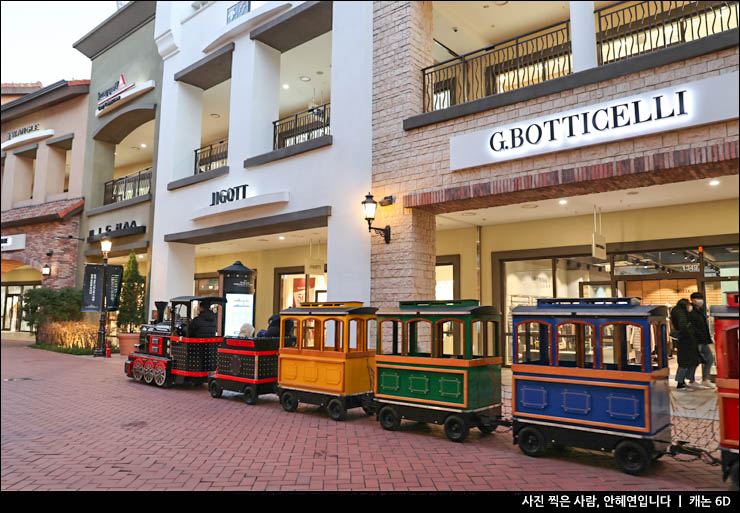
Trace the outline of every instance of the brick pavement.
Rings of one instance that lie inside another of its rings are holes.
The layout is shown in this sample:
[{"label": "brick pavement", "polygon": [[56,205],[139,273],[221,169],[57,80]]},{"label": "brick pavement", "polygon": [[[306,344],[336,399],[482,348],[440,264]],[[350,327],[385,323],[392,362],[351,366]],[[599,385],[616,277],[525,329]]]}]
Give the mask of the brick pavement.
[{"label": "brick pavement", "polygon": [[297,413],[285,413],[275,396],[263,396],[257,406],[246,406],[237,395],[215,401],[203,386],[197,389],[162,389],[133,382],[124,376],[121,356],[104,361],[26,348],[26,343],[2,341],[1,379],[28,377],[32,380],[2,382],[1,490],[337,490],[433,491],[532,490],[610,490],[727,490],[718,470],[699,461],[684,462],[665,457],[654,465],[647,476],[633,477],[618,471],[611,456],[574,449],[535,460],[522,454],[504,429],[489,437],[474,430],[463,445],[447,441],[440,427],[405,422],[399,432],[383,431],[373,417],[366,417],[359,409],[350,411],[346,422],[336,423],[312,406],[300,406]]}]

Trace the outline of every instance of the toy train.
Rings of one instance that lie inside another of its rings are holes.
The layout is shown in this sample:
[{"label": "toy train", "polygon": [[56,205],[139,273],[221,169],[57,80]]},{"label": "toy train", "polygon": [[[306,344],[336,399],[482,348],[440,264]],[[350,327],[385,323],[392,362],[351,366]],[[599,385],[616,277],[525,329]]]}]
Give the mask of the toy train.
[{"label": "toy train", "polygon": [[[255,404],[261,394],[277,394],[283,409],[293,413],[301,402],[325,407],[331,419],[342,421],[349,409],[361,407],[387,430],[398,429],[402,419],[441,424],[448,439],[462,443],[472,427],[490,434],[500,425],[513,425],[513,440],[527,456],[542,456],[548,447],[574,446],[614,453],[618,468],[629,474],[645,473],[650,463],[671,450],[670,398],[668,385],[667,308],[640,305],[637,298],[539,299],[537,305],[513,309],[512,422],[502,419],[500,313],[473,300],[401,302],[397,308],[378,311],[359,302],[309,303],[280,312],[280,337],[223,337],[224,318],[210,337],[194,333],[190,315],[194,302],[208,302],[223,311],[224,298],[179,297],[172,300],[171,322],[144,326],[138,347],[125,364],[127,376],[160,386],[183,383],[208,383],[211,396],[220,398],[224,390],[242,393],[246,404]],[[736,294],[722,312],[715,310],[720,396],[723,478],[731,477],[737,488],[738,444],[737,409],[738,327]]]}]

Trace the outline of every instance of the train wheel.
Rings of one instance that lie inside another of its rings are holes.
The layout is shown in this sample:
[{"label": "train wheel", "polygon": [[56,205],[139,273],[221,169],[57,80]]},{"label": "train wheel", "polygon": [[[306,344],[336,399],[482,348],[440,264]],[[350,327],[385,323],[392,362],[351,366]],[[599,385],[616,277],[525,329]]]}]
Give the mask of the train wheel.
[{"label": "train wheel", "polygon": [[477,429],[478,427],[479,431],[485,434],[492,434],[496,429],[496,424],[492,423],[487,423],[481,422],[477,424]]},{"label": "train wheel", "polygon": [[738,461],[735,461],[732,465],[730,469],[730,477],[734,486],[734,490],[738,491],[738,478],[739,466]]},{"label": "train wheel", "polygon": [[292,412],[296,410],[298,406],[299,402],[296,396],[292,392],[288,391],[284,391],[280,397],[280,402],[286,412]]},{"label": "train wheel", "polygon": [[164,387],[167,380],[167,376],[166,367],[164,364],[158,364],[154,371],[154,381],[156,385],[160,387]]},{"label": "train wheel", "polygon": [[144,366],[144,382],[148,384],[151,384],[154,378],[154,364],[151,362],[147,362]]},{"label": "train wheel", "polygon": [[528,426],[521,430],[518,435],[518,444],[521,450],[528,456],[537,457],[545,453],[546,445],[546,441],[540,430],[534,427]]},{"label": "train wheel", "polygon": [[142,361],[139,358],[134,364],[133,371],[132,371],[134,379],[137,381],[141,381],[144,375],[144,369]]},{"label": "train wheel", "polygon": [[345,420],[346,416],[346,410],[340,399],[334,398],[329,401],[327,408],[329,415],[333,420],[337,421],[341,421]]},{"label": "train wheel", "polygon": [[633,441],[625,440],[616,445],[615,451],[615,459],[618,467],[624,472],[633,475],[638,475],[644,472],[650,463],[650,459],[647,452],[643,446]]},{"label": "train wheel", "polygon": [[249,405],[253,405],[257,403],[258,393],[257,395],[257,390],[255,385],[249,385],[244,389],[243,398],[244,402]]},{"label": "train wheel", "polygon": [[445,420],[444,427],[445,433],[449,440],[456,442],[462,442],[467,438],[469,431],[469,427],[462,417],[455,415],[451,415]]},{"label": "train wheel", "polygon": [[362,406],[362,408],[365,414],[369,416],[375,414],[375,409],[374,407]]},{"label": "train wheel", "polygon": [[222,395],[223,391],[216,379],[214,379],[209,383],[208,388],[210,393],[213,398],[220,398]]},{"label": "train wheel", "polygon": [[378,418],[382,427],[387,430],[394,431],[399,429],[401,421],[400,417],[394,408],[390,406],[384,406],[379,412]]}]

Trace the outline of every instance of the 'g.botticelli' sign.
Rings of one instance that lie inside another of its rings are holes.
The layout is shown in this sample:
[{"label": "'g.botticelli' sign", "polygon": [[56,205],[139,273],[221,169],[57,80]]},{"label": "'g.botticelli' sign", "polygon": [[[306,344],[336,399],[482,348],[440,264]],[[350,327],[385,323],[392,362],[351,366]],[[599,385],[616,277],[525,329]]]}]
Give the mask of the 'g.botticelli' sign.
[{"label": "'g.botticelli' sign", "polygon": [[246,192],[247,184],[237,186],[228,188],[220,191],[212,192],[211,197],[211,202],[209,206],[215,206],[224,203],[235,201],[246,198]]},{"label": "'g.botticelli' sign", "polygon": [[455,170],[603,143],[653,133],[731,119],[738,117],[738,97],[737,93],[738,73],[734,72],[691,83],[678,85],[658,90],[505,125],[452,137],[450,141],[450,169]]}]

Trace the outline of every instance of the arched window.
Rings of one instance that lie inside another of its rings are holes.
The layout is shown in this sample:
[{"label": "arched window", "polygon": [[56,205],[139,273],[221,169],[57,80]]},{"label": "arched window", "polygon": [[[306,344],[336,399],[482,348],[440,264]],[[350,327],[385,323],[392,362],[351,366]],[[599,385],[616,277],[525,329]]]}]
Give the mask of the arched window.
[{"label": "arched window", "polygon": [[544,322],[532,321],[519,322],[516,326],[517,348],[517,358],[516,363],[521,363],[543,365],[549,365],[549,353],[548,348],[550,344],[550,325]]},{"label": "arched window", "polygon": [[464,344],[465,338],[465,330],[464,323],[460,320],[452,319],[441,320],[436,322],[436,332],[437,346],[436,357],[441,358],[457,358],[461,359],[465,357],[465,348]]},{"label": "arched window", "polygon": [[310,318],[302,320],[301,349],[319,350],[321,347],[321,322],[317,319]]},{"label": "arched window", "polygon": [[406,322],[406,345],[407,349],[406,354],[410,356],[430,357],[432,353],[433,333],[432,326],[432,322],[424,319],[416,319]]},{"label": "arched window", "polygon": [[639,325],[623,322],[621,323],[611,323],[603,325],[601,331],[601,365],[602,369],[614,370],[643,371],[643,330]]},{"label": "arched window", "polygon": [[402,355],[402,345],[403,339],[402,322],[397,319],[386,319],[378,322],[379,332],[378,338],[380,346],[376,350],[377,354]]},{"label": "arched window", "polygon": [[366,332],[364,326],[366,320],[360,319],[351,319],[349,322],[348,345],[349,352],[361,352],[366,351]]},{"label": "arched window", "polygon": [[595,364],[595,347],[594,326],[587,323],[573,322],[571,323],[562,323],[557,326],[557,357],[558,365],[566,367],[594,368]]},{"label": "arched window", "polygon": [[280,342],[280,347],[298,347],[297,342],[298,335],[300,331],[297,327],[300,325],[300,319],[281,317],[281,326],[282,338]]},{"label": "arched window", "polygon": [[650,358],[652,369],[657,370],[667,367],[666,347],[667,341],[667,334],[666,324],[663,322],[653,322],[650,326],[650,349],[651,353]]},{"label": "arched window", "polygon": [[377,350],[378,325],[376,319],[369,319],[365,321],[365,332],[366,350]]},{"label": "arched window", "polygon": [[343,322],[335,319],[327,319],[323,321],[323,350],[326,351],[342,352],[344,350],[343,343]]},{"label": "arched window", "polygon": [[497,357],[501,356],[500,342],[498,338],[498,323],[494,321],[473,320],[471,324],[472,332],[471,331],[472,353],[472,358]]}]

